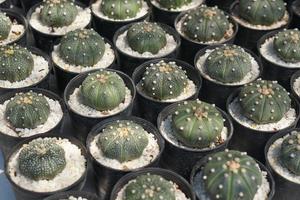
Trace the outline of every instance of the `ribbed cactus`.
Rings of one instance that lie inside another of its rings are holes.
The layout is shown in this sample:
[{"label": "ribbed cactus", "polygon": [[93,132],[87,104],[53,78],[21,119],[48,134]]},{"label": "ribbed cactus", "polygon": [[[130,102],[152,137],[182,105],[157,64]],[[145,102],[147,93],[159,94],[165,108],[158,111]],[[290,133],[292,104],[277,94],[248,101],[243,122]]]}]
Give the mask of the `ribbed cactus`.
[{"label": "ribbed cactus", "polygon": [[221,113],[214,106],[207,103],[202,102],[199,100],[192,101],[186,101],[182,103],[179,103],[175,111],[172,115],[172,128],[174,133],[178,140],[187,146],[192,147],[199,148],[203,148],[208,147],[211,143],[220,141],[220,137],[224,126],[224,120]]},{"label": "ribbed cactus", "polygon": [[206,61],[204,66],[207,73],[211,78],[215,79],[224,83],[229,83],[241,81],[251,69],[252,66],[251,61],[249,54],[245,52],[242,48],[234,45],[229,46],[225,45],[215,49],[208,57]]},{"label": "ribbed cactus", "polygon": [[133,24],[129,29],[127,33],[127,40],[129,45],[133,50],[138,52],[140,53],[149,52],[153,54],[157,54],[167,43],[166,34],[163,28],[158,25],[159,24],[148,22],[140,22]]},{"label": "ribbed cactus", "polygon": [[181,8],[183,6],[192,2],[192,0],[157,0],[158,3],[163,7],[169,9],[174,9]]},{"label": "ribbed cactus", "polygon": [[207,7],[206,5],[202,5],[197,8],[188,11],[183,22],[183,26],[182,29],[186,36],[193,40],[200,42],[218,41],[222,39],[230,28],[230,24],[226,16],[223,11],[222,11],[216,7]]},{"label": "ribbed cactus", "polygon": [[111,110],[117,107],[121,103],[125,100],[126,88],[125,84],[121,77],[115,72],[107,71],[103,70],[99,70],[99,71],[89,74],[85,79],[82,84],[80,88],[80,94],[83,104],[88,106],[99,111],[106,111]]},{"label": "ribbed cactus", "polygon": [[6,107],[5,114],[6,117],[13,127],[18,128],[35,128],[40,125],[45,123],[47,120],[50,113],[50,107],[47,100],[46,99],[42,94],[34,93],[36,92],[28,91],[30,92],[22,93],[17,93],[9,102]]},{"label": "ribbed cactus", "polygon": [[286,30],[282,31],[277,34],[276,35],[274,41],[274,49],[277,55],[283,60],[287,62],[295,63],[296,62],[300,62],[300,31],[297,29],[293,30]]},{"label": "ribbed cactus", "polygon": [[5,39],[9,36],[10,30],[11,32],[12,23],[10,19],[5,13],[1,12],[0,13],[0,41]]},{"label": "ribbed cactus", "polygon": [[22,47],[15,45],[11,45],[13,46],[6,46],[0,47],[0,66],[1,64],[0,73],[0,80],[6,80],[10,82],[15,82],[23,80],[27,78],[32,72],[34,65],[34,61],[32,56],[30,52],[26,49]]},{"label": "ribbed cactus", "polygon": [[78,11],[76,5],[75,5],[73,0],[43,0],[41,12],[40,10],[40,19],[42,23],[48,26],[53,27],[60,27],[67,26],[73,23],[78,13]]},{"label": "ribbed cactus", "polygon": [[239,13],[240,17],[241,17],[250,23],[256,25],[270,25],[282,19],[284,15],[286,10],[284,1],[282,0],[240,0],[239,3]]},{"label": "ribbed cactus", "polygon": [[125,200],[141,200],[139,199],[148,200],[174,200],[176,199],[175,194],[175,190],[173,184],[169,181],[158,175],[155,175],[148,174],[144,175],[139,175],[133,182],[129,183],[125,190],[124,199]]},{"label": "ribbed cactus", "polygon": [[57,144],[57,139],[53,138],[39,138],[30,142],[24,146],[19,155],[18,159],[18,163],[19,169],[22,175],[28,178],[36,181],[41,180],[51,180],[57,176],[61,172],[62,172],[66,165],[65,152],[63,148]]},{"label": "ribbed cactus", "polygon": [[203,168],[203,173],[202,177],[204,185],[204,189],[206,193],[211,199],[230,200],[244,199],[247,200],[253,200],[254,197],[258,189],[262,184],[262,175],[259,167],[255,160],[249,156],[244,153],[232,150],[228,151],[227,150],[223,152],[219,152],[214,154],[209,157],[207,162]]},{"label": "ribbed cactus", "polygon": [[91,29],[77,29],[66,34],[62,39],[59,47],[59,51],[60,55],[67,63],[78,66],[82,66],[86,67],[88,66],[92,66],[99,62],[99,60],[103,57],[105,50],[105,44],[103,39],[98,33]]},{"label": "ribbed cactus", "polygon": [[300,133],[296,131],[293,131],[292,134],[287,137],[286,137],[281,145],[280,156],[280,160],[281,162],[289,171],[298,176],[300,175]]},{"label": "ribbed cactus", "polygon": [[101,12],[108,17],[112,19],[122,20],[135,17],[140,10],[142,6],[142,1],[144,0],[102,0],[100,8]]},{"label": "ribbed cactus", "polygon": [[252,83],[245,85],[241,90],[239,94],[239,102],[241,106],[243,115],[247,117],[255,122],[259,124],[264,124],[277,122],[282,119],[286,112],[290,109],[291,105],[291,100],[287,91],[280,85],[275,81],[271,81],[263,80],[259,79]]},{"label": "ribbed cactus", "polygon": [[122,163],[133,160],[138,158],[142,155],[144,150],[148,144],[148,133],[144,130],[142,126],[132,121],[124,120],[120,120],[122,121],[117,121],[110,124],[100,134],[97,145],[102,151],[105,156],[106,157],[117,160]]}]

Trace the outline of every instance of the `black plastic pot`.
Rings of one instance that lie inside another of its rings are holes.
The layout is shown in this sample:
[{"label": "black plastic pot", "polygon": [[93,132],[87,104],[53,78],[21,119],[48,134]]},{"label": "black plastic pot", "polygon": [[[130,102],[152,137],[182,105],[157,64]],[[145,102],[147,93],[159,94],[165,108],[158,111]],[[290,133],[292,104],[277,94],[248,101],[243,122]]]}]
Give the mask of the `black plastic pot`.
[{"label": "black plastic pot", "polygon": [[[204,100],[206,102],[211,103],[216,105],[222,109],[226,110],[226,101],[229,95],[236,89],[242,86],[243,85],[230,85],[222,84],[221,82],[217,82],[210,80],[201,72],[200,73],[201,75],[203,80],[203,84],[202,89],[203,93],[200,93],[200,98]],[[200,50],[197,54],[195,58],[194,65],[197,69],[197,64],[200,57],[206,54],[206,50],[213,49],[217,48],[215,47],[219,47],[222,45],[217,45],[219,46],[209,46],[205,48]],[[256,78],[259,78],[263,72],[263,66],[259,57],[248,49],[243,49],[255,59],[259,66],[260,72],[258,77]]]},{"label": "black plastic pot", "polygon": [[300,29],[300,0],[295,0],[291,5],[291,10],[293,13],[293,19],[291,24],[291,28],[296,28]]},{"label": "black plastic pot", "polygon": [[[280,131],[283,131],[292,128],[296,126],[300,116],[299,113],[300,113],[300,109],[298,100],[292,95],[290,95],[291,101],[292,99],[291,107],[295,109],[296,110],[296,114],[297,116],[294,122],[289,126],[285,128],[280,130],[268,131],[261,131],[253,129],[246,127],[239,123],[236,119],[231,116],[233,122],[235,133],[232,138],[229,145],[229,148],[237,150],[244,152],[246,152],[251,156],[260,161],[263,163],[265,162],[264,153],[263,155],[264,149],[264,148],[267,142],[271,137],[271,136]],[[228,97],[226,104],[227,110],[228,114],[229,112],[229,106],[232,101],[237,97],[241,89],[240,88],[236,90]]]},{"label": "black plastic pot", "polygon": [[230,8],[231,4],[236,0],[208,0],[207,4],[210,6],[216,6],[221,9],[227,12],[231,11],[230,10]]},{"label": "black plastic pot", "polygon": [[93,70],[89,72],[82,73],[78,75],[70,81],[66,88],[64,92],[64,99],[65,103],[67,106],[71,118],[72,124],[76,131],[73,135],[81,141],[81,142],[85,143],[88,134],[92,128],[94,126],[100,122],[108,118],[110,118],[116,116],[127,116],[131,115],[133,105],[135,100],[136,90],[134,85],[133,82],[130,77],[123,73],[122,72],[111,69],[106,69],[109,71],[116,72],[123,80],[128,88],[131,92],[132,97],[132,101],[127,108],[126,108],[122,111],[113,115],[102,117],[91,117],[85,116],[80,113],[78,113],[71,108],[68,102],[70,96],[74,91],[74,90],[80,86],[89,73],[92,73],[99,70]]},{"label": "black plastic pot", "polygon": [[[195,94],[185,100],[188,100],[197,99],[202,85],[202,80],[199,73],[194,67],[183,61],[182,61],[175,59],[166,58],[166,59],[162,58],[164,59],[157,59],[146,62],[139,66],[134,72],[132,76],[135,85],[137,85],[141,80],[145,72],[147,67],[152,63],[157,63],[163,60],[166,62],[176,62],[177,65],[183,67],[181,68],[187,72],[187,74],[188,78],[193,81],[197,88]],[[151,98],[145,94],[138,88],[137,89],[137,98],[139,106],[139,110],[142,116],[149,121],[153,123],[156,123],[157,117],[160,112],[167,106],[175,102],[162,102],[158,100]]]},{"label": "black plastic pot", "polygon": [[0,8],[6,8],[6,9],[10,8],[11,4],[11,0],[5,0],[4,2],[0,3]]},{"label": "black plastic pot", "polygon": [[85,198],[89,200],[101,200],[101,198],[100,198],[95,195],[91,193],[80,191],[71,191],[67,192],[63,192],[56,194],[53,195],[42,200],[58,200],[67,199],[71,196],[76,197],[74,198],[78,198],[80,197]]},{"label": "black plastic pot", "polygon": [[158,175],[162,177],[167,180],[171,181],[176,184],[181,191],[185,194],[187,198],[191,200],[195,200],[196,199],[195,194],[190,185],[186,180],[177,174],[171,171],[163,169],[155,168],[147,168],[145,169],[130,173],[121,178],[114,187],[110,197],[110,200],[116,200],[117,196],[121,189],[123,189],[126,184],[130,181],[135,179],[139,176],[141,175],[145,175],[149,173],[153,175]]},{"label": "black plastic pot", "polygon": [[[233,126],[231,120],[228,115],[223,111],[221,109],[217,108],[222,115],[225,120],[224,125],[228,130],[228,135],[227,140],[223,143],[211,149],[198,149],[180,146],[179,146],[168,138],[162,135],[166,141],[166,146],[162,156],[161,163],[160,163],[162,167],[174,171],[182,176],[188,180],[190,176],[191,171],[196,162],[200,159],[208,154],[225,150],[228,144],[232,137],[233,133]],[[174,113],[177,107],[177,102],[165,108],[159,115],[157,121],[157,127],[160,129],[162,122],[169,116]]]},{"label": "black plastic pot", "polygon": [[118,46],[117,47],[116,42],[119,36],[129,29],[129,27],[133,25],[135,23],[131,23],[131,24],[126,25],[117,30],[117,31],[114,36],[113,41],[117,51],[119,59],[119,64],[121,68],[121,72],[122,71],[130,76],[131,76],[133,72],[138,66],[147,61],[154,59],[163,57],[170,58],[177,58],[177,57],[179,53],[179,49],[181,44],[181,40],[180,37],[173,28],[169,26],[164,24],[158,23],[168,34],[172,35],[177,43],[177,45],[175,49],[171,52],[166,55],[162,56],[155,56],[150,58],[138,57],[130,55],[120,50]]},{"label": "black plastic pot", "polygon": [[[194,167],[191,174],[190,179],[190,183],[192,187],[196,194],[197,199],[199,200],[203,199],[200,197],[203,197],[203,193],[201,196],[200,192],[203,190],[202,185],[203,185],[202,180],[203,180],[202,175],[202,167],[207,163],[208,159],[209,156],[205,156],[207,157],[202,158]],[[271,173],[267,167],[266,167],[260,162],[256,160],[261,170],[267,172],[267,179],[270,185],[270,191],[268,195],[268,198],[263,200],[272,200],[274,196],[275,190],[275,182],[273,177]],[[285,196],[290,193],[284,193]],[[285,198],[281,199],[282,200]]]},{"label": "black plastic pot", "polygon": [[66,139],[67,139],[73,144],[82,150],[81,151],[82,155],[86,158],[86,170],[78,180],[69,186],[65,188],[56,191],[50,192],[36,192],[25,189],[16,184],[11,178],[8,171],[8,162],[12,155],[20,149],[23,145],[28,143],[34,139],[39,138],[50,137],[48,136],[37,136],[39,137],[31,138],[21,142],[17,145],[11,150],[5,163],[5,172],[6,176],[10,183],[15,194],[16,200],[40,200],[51,195],[62,192],[66,191],[75,190],[80,191],[83,187],[84,186],[87,174],[87,170],[89,165],[87,152],[84,146],[81,142],[74,138],[73,137],[59,136],[59,138]]},{"label": "black plastic pot", "polygon": [[21,5],[25,13],[27,13],[30,9],[32,7],[38,3],[42,2],[42,0],[20,0]]}]

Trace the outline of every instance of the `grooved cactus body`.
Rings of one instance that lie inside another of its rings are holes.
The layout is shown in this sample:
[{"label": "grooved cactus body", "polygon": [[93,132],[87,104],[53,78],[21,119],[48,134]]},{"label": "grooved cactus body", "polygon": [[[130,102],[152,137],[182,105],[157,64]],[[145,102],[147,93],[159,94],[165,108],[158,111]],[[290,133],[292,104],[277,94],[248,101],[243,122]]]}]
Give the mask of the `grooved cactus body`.
[{"label": "grooved cactus body", "polygon": [[73,0],[44,0],[42,4],[42,7],[40,13],[40,19],[42,23],[48,26],[53,27],[60,27],[67,26],[73,23],[78,13],[78,11],[76,5],[75,5]]},{"label": "grooved cactus body", "polygon": [[287,62],[292,62],[292,63],[296,62],[300,62],[300,31],[297,29],[293,30],[286,30],[282,31],[277,34],[276,35],[274,41],[274,49],[277,55],[283,60]]},{"label": "grooved cactus body", "polygon": [[6,39],[9,35],[10,31],[11,31],[12,23],[9,17],[7,17],[5,13],[1,12],[0,13],[0,40],[2,40]]},{"label": "grooved cactus body", "polygon": [[118,121],[109,124],[100,134],[98,141],[98,146],[102,151],[105,156],[112,159],[115,159],[122,163],[136,159],[140,157],[148,144],[148,133],[144,130],[142,126],[134,122],[126,120]]},{"label": "grooved cactus body", "polygon": [[282,19],[284,15],[286,10],[284,1],[282,0],[255,0],[257,1],[251,0],[240,0],[239,3],[239,15],[244,19],[250,23],[256,25],[270,25]]},{"label": "grooved cactus body", "polygon": [[139,22],[134,24],[129,28],[129,29],[127,33],[127,40],[129,45],[133,50],[138,52],[142,54],[142,53],[149,52],[153,54],[157,54],[162,48],[166,46],[167,42],[166,34],[163,28],[158,25],[159,24],[148,22]]},{"label": "grooved cactus body", "polygon": [[160,5],[165,8],[170,9],[174,9],[181,8],[183,6],[188,4],[192,2],[192,0],[157,0]]},{"label": "grooved cactus body", "polygon": [[68,33],[62,38],[61,43],[59,47],[60,56],[68,63],[74,65],[87,67],[88,66],[92,66],[99,62],[103,56],[105,51],[105,44],[103,39],[98,33],[93,30],[83,29],[78,29]]},{"label": "grooved cactus body", "polygon": [[275,81],[271,81],[263,80],[259,79],[252,83],[245,85],[241,90],[239,94],[239,100],[242,110],[243,115],[244,115],[255,122],[259,124],[264,124],[277,122],[282,119],[286,112],[290,109],[291,105],[291,100],[287,91],[280,85]]},{"label": "grooved cactus body", "polygon": [[242,199],[249,200],[253,200],[254,197],[258,189],[258,187],[262,185],[262,176],[261,171],[258,165],[254,159],[244,153],[236,151],[231,150],[231,151],[226,150],[225,152],[220,152],[216,153],[209,157],[207,163],[204,165],[202,177],[206,193],[211,199],[230,200]]},{"label": "grooved cactus body", "polygon": [[126,87],[124,82],[120,76],[116,73],[111,71],[99,70],[99,71],[89,74],[85,79],[82,84],[80,88],[80,94],[83,104],[88,106],[99,111],[106,111],[111,110],[117,107],[121,103],[125,100],[126,91]]},{"label": "grooved cactus body", "polygon": [[177,108],[172,116],[172,128],[177,139],[189,147],[202,148],[208,147],[211,143],[216,142],[216,143],[220,142],[221,138],[221,133],[223,129],[224,125],[224,120],[221,113],[214,106],[207,103],[202,102],[199,100],[195,100],[193,101],[186,101],[182,103],[178,104]]},{"label": "grooved cactus body", "polygon": [[130,183],[128,185],[125,190],[124,200],[141,200],[139,199],[148,200],[161,200],[159,199],[168,200],[174,200],[176,199],[175,194],[175,192],[173,184],[169,181],[158,175],[155,175],[147,174],[145,175],[140,175],[134,180]]},{"label": "grooved cactus body", "polygon": [[209,55],[206,61],[204,66],[207,73],[211,78],[215,79],[224,83],[229,83],[241,81],[251,69],[252,66],[251,61],[249,54],[245,52],[242,48],[234,45],[229,46],[225,45],[224,46],[217,48],[211,53]]},{"label": "grooved cactus body", "polygon": [[18,163],[19,169],[22,175],[28,178],[36,181],[41,180],[50,180],[56,177],[66,166],[65,153],[64,149],[56,143],[57,139],[53,138],[39,138],[30,142],[25,146],[24,146],[19,155],[18,159]]}]

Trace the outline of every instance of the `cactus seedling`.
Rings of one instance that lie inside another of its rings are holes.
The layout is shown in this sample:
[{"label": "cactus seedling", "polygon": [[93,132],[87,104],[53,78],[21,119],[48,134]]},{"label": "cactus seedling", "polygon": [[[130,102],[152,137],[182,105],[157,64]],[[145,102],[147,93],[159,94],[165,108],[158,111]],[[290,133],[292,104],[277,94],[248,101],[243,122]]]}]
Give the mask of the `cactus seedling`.
[{"label": "cactus seedling", "polygon": [[208,147],[211,143],[220,141],[220,137],[224,126],[224,120],[221,113],[214,106],[207,103],[202,102],[199,100],[195,100],[193,101],[186,101],[182,103],[178,104],[177,108],[172,116],[172,128],[177,139],[189,147],[202,148]]},{"label": "cactus seedling", "polygon": [[169,9],[174,9],[181,8],[183,6],[188,4],[192,2],[192,0],[157,0],[158,3],[163,7]]},{"label": "cactus seedling", "polygon": [[259,124],[275,123],[282,119],[286,112],[290,109],[291,105],[291,100],[287,91],[280,85],[275,81],[271,81],[263,80],[259,79],[252,83],[246,84],[241,90],[239,94],[239,100],[242,110],[243,115],[244,115],[255,122]]},{"label": "cactus seedling", "polygon": [[36,181],[41,180],[51,180],[57,176],[61,172],[62,172],[66,165],[65,152],[63,148],[56,143],[57,140],[54,138],[39,138],[30,142],[25,146],[24,146],[19,155],[18,159],[18,163],[19,169],[22,175],[26,177]]},{"label": "cactus seedling", "polygon": [[117,160],[122,163],[136,159],[140,157],[148,144],[148,134],[143,128],[143,127],[138,124],[131,121],[125,120],[117,121],[112,123],[108,125],[108,127],[104,129],[100,135],[97,143],[99,147],[102,151],[105,156],[106,157]]},{"label": "cactus seedling", "polygon": [[175,192],[173,184],[169,181],[158,175],[155,175],[147,174],[145,175],[140,175],[134,180],[130,183],[128,185],[125,190],[124,200],[141,200],[139,199],[148,200],[161,200],[159,199],[168,200],[174,200],[176,199],[175,194]]},{"label": "cactus seedling", "polygon": [[2,40],[6,39],[9,35],[10,31],[11,31],[12,23],[9,17],[8,17],[4,14],[6,13],[0,12],[0,40]]},{"label": "cactus seedling", "polygon": [[83,29],[77,29],[66,34],[62,39],[59,48],[60,55],[67,63],[72,64],[78,66],[82,66],[86,67],[88,66],[92,66],[99,62],[99,60],[103,57],[105,50],[105,44],[103,39],[98,33],[93,30]]},{"label": "cactus seedling", "polygon": [[133,50],[138,52],[142,54],[142,53],[149,52],[153,54],[157,54],[162,48],[166,46],[167,42],[166,34],[162,27],[155,23],[145,22],[140,22],[133,24],[129,29],[127,33],[127,40],[129,45]]}]

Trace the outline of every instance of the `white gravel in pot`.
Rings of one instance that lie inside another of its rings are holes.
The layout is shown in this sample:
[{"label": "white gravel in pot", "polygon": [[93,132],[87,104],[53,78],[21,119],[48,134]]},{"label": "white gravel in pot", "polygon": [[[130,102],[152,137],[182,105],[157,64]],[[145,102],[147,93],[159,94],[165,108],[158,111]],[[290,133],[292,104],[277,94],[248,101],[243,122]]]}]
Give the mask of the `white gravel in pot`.
[{"label": "white gravel in pot", "polygon": [[12,43],[17,40],[22,36],[23,36],[24,32],[25,32],[25,28],[24,25],[20,24],[15,20],[12,22],[12,26],[9,34],[7,38],[3,40],[0,40],[0,45],[6,45]]},{"label": "white gravel in pot", "polygon": [[14,183],[20,187],[27,190],[35,192],[54,192],[65,188],[73,184],[80,179],[86,170],[86,166],[87,160],[82,154],[81,149],[77,145],[73,144],[67,139],[57,138],[57,144],[63,148],[65,152],[66,165],[63,171],[57,175],[54,179],[50,180],[42,180],[36,181],[29,179],[21,174],[19,170],[18,163],[18,157],[21,151],[26,144],[25,144],[9,158],[7,168],[8,166],[8,174]]},{"label": "white gravel in pot", "polygon": [[262,124],[258,124],[244,116],[242,113],[242,109],[238,100],[238,98],[235,98],[229,105],[228,109],[231,116],[241,125],[250,129],[265,132],[275,132],[286,128],[292,125],[295,121],[297,117],[296,111],[294,108],[290,108],[284,115],[282,119],[279,121],[274,123]]},{"label": "white gravel in pot", "polygon": [[193,1],[189,3],[184,5],[183,6],[178,8],[174,8],[168,9],[163,7],[159,4],[157,0],[151,0],[151,4],[158,8],[161,8],[159,9],[164,10],[170,12],[180,12],[189,10],[197,7],[203,3],[205,1],[203,0],[191,0]]},{"label": "white gravel in pot", "polygon": [[70,196],[70,197],[67,198],[69,199],[59,199],[62,200],[89,200],[87,198],[79,197]]},{"label": "white gravel in pot", "polygon": [[299,77],[296,79],[295,80],[293,84],[293,88],[295,92],[298,96],[299,98],[300,96],[300,77]]}]

